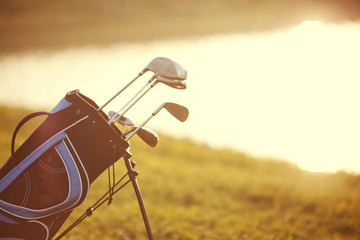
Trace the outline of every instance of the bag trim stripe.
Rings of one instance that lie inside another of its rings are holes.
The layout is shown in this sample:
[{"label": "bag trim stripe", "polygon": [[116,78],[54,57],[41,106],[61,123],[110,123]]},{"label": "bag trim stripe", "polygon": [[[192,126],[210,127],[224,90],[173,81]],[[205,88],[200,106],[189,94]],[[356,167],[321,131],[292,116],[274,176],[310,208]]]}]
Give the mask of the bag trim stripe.
[{"label": "bag trim stripe", "polygon": [[24,174],[25,181],[26,185],[24,198],[21,204],[19,205],[23,207],[27,202],[30,195],[31,189],[31,180],[27,171],[25,171]]},{"label": "bag trim stripe", "polygon": [[42,209],[31,209],[26,207],[22,207],[8,203],[4,201],[0,200],[0,205],[1,209],[10,214],[24,219],[35,219],[45,217],[60,211],[70,208],[79,202],[81,198],[83,189],[82,188],[82,182],[81,178],[80,173],[76,165],[74,160],[66,146],[62,140],[55,148],[64,164],[67,169],[67,173],[69,186],[68,196],[63,202],[48,208]]},{"label": "bag trim stripe", "polygon": [[76,156],[79,161],[78,161],[80,164],[85,174],[87,182],[86,185],[87,185],[87,189],[85,197],[86,199],[87,194],[89,191],[90,186],[90,182],[86,169],[83,164],[75,148],[67,135],[66,134],[66,139],[67,139],[70,145]]},{"label": "bag trim stripe", "polygon": [[[31,153],[20,163],[0,180],[0,193],[6,189],[27,167],[53,145],[54,145],[54,141],[57,142],[63,140],[64,136],[64,132],[75,125],[89,117],[90,116],[85,116],[85,117],[79,120],[60,131],[56,134],[50,138]],[[34,161],[29,161],[32,160]]]},{"label": "bag trim stripe", "polygon": [[34,220],[32,220],[28,222],[34,222],[38,223],[45,228],[46,232],[46,236],[45,240],[48,240],[49,236],[49,229],[46,224],[45,224],[42,222]]},{"label": "bag trim stripe", "polygon": [[[64,130],[66,130],[75,125],[79,122],[87,118],[87,116],[69,126],[51,138],[34,151],[34,152],[24,159],[22,163],[24,162],[28,162],[27,164],[23,164],[22,169],[14,168],[7,176],[14,171],[13,175],[18,174],[15,178],[19,175],[32,163],[40,156],[51,147],[55,144],[60,141],[60,142],[55,148],[62,160],[64,164],[67,169],[67,173],[69,181],[69,192],[66,200],[63,202],[49,208],[38,210],[21,207],[8,203],[0,199],[0,209],[12,215],[25,219],[35,219],[45,217],[60,211],[71,208],[79,202],[82,198],[83,189],[82,188],[82,182],[79,170],[76,164],[74,159],[64,141],[65,139],[69,140]],[[89,182],[87,182],[87,188],[86,195],[89,188]],[[71,143],[71,149],[75,152],[73,147]],[[77,185],[80,188],[76,188]],[[12,176],[7,178],[12,178]]]},{"label": "bag trim stripe", "polygon": [[55,213],[64,209],[70,208],[79,202],[81,198],[82,194],[82,182],[79,171],[72,156],[71,155],[63,140],[55,148],[60,157],[64,164],[67,169],[68,181],[69,185],[69,189],[67,198],[61,203],[51,207],[43,209],[37,210],[24,207],[20,207],[0,200],[0,205],[3,209],[5,211],[12,215],[26,219],[34,219],[44,217]]},{"label": "bag trim stripe", "polygon": [[0,221],[12,224],[18,224],[20,223],[0,213]]}]

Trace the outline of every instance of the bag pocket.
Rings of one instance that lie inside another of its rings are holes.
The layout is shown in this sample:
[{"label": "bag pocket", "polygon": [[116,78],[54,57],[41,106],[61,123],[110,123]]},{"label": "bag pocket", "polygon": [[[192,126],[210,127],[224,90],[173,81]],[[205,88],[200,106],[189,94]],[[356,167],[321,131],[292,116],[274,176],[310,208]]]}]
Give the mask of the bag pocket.
[{"label": "bag pocket", "polygon": [[55,135],[30,154],[5,176],[0,181],[0,209],[10,215],[24,219],[36,219],[48,216],[74,207],[82,202],[88,192],[89,184],[86,172],[70,140],[64,131]]}]

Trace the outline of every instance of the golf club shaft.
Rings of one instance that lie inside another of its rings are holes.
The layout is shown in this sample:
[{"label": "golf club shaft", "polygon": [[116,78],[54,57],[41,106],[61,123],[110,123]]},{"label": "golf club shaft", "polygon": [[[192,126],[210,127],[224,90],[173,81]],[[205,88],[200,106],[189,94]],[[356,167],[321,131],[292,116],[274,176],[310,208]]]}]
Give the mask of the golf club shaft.
[{"label": "golf club shaft", "polygon": [[[131,102],[142,92],[143,92],[146,87],[156,78],[156,75],[154,75],[141,89],[141,90],[136,93],[119,111],[111,117],[108,121],[109,124],[113,122],[115,122],[125,114],[134,104],[134,103],[128,108],[126,109]],[[125,108],[126,110],[120,114],[120,112],[124,110]],[[137,99],[135,103],[138,101]],[[148,91],[147,89],[146,93]]]},{"label": "golf club shaft", "polygon": [[132,80],[124,87],[111,98],[105,103],[100,107],[96,110],[99,111],[101,110],[113,100],[128,87],[143,74],[142,72],[140,73]]},{"label": "golf club shaft", "polygon": [[[159,82],[167,85],[173,88],[178,89],[186,89],[186,86],[184,82],[173,80],[167,79],[156,74],[157,75],[154,75],[142,89],[127,103],[125,105],[117,114],[115,117],[115,115],[107,122],[110,124],[116,121],[120,118],[138,101],[152,88]],[[144,90],[147,85],[151,83],[152,82],[153,82],[149,88],[139,97],[135,100],[135,102],[134,99]],[[127,107],[132,101],[134,101],[132,104],[128,107]],[[125,108],[126,108],[121,114],[119,113]],[[155,82],[152,81],[156,78]]]},{"label": "golf club shaft", "polygon": [[162,105],[157,109],[142,123],[133,131],[132,130],[131,134],[124,140],[127,141],[134,135],[135,135],[138,130],[142,127],[156,115],[163,107],[163,105]]},{"label": "golf club shaft", "polygon": [[[126,108],[122,113],[122,114],[117,115],[116,118],[113,119],[113,122],[115,122],[129,110],[130,110],[130,108],[134,106],[142,97],[154,87],[157,83],[157,81],[156,81],[150,85],[141,95]],[[108,123],[111,124],[110,120]]]},{"label": "golf club shaft", "polygon": [[137,129],[137,127],[133,127],[129,129],[128,129],[122,133],[122,137],[127,137],[125,136]]}]

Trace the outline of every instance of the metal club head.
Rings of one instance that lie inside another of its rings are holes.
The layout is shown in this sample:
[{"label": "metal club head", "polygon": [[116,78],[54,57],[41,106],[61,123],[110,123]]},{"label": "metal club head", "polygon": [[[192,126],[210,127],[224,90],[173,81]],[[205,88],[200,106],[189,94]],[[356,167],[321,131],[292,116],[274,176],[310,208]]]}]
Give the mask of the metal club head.
[{"label": "metal club head", "polygon": [[[124,126],[133,127],[134,125],[134,123],[128,118],[124,116],[121,116],[120,118],[116,120],[119,123]],[[108,116],[109,114],[110,119],[114,117],[116,117],[117,113],[113,111],[109,111]]]},{"label": "metal club head", "polygon": [[[154,148],[157,144],[159,140],[159,136],[152,130],[147,128],[139,127],[139,129],[136,127],[131,127],[133,128],[129,129],[122,134],[123,137],[125,137],[129,134],[131,133],[135,134],[135,133],[148,145]],[[136,132],[133,131],[137,130],[136,131]]]},{"label": "metal club head", "polygon": [[174,61],[168,58],[162,57],[158,57],[154,59],[147,65],[147,67],[139,74],[143,74],[147,71],[151,71],[158,75],[169,79],[180,80],[185,80],[187,77],[187,71],[180,65]]},{"label": "metal club head", "polygon": [[141,127],[136,133],[145,143],[154,148],[157,144],[159,140],[159,136],[153,131],[150,129]]},{"label": "metal club head", "polygon": [[[112,97],[108,100],[100,107],[96,111],[100,111],[112,101],[135,81],[147,71],[151,71],[155,73],[155,76],[161,76],[169,79],[178,80],[185,80],[187,77],[187,71],[180,65],[172,60],[168,58],[162,57],[158,57],[154,59],[137,75],[137,76],[127,84]],[[154,77],[149,81],[150,83],[153,79],[154,81]]]},{"label": "metal club head", "polygon": [[[187,120],[189,114],[189,110],[185,107],[181,105],[174,103],[169,102],[165,102],[156,109],[144,122],[133,131],[131,132],[129,136],[124,139],[127,141],[136,133],[153,117],[164,108],[172,115],[178,120],[182,122],[186,121],[186,118]],[[128,133],[124,134],[122,134],[126,136]]]},{"label": "metal club head", "polygon": [[[154,75],[156,76],[151,79],[156,79],[146,90],[146,86],[151,83],[152,80],[147,83],[139,92],[135,94],[132,99],[125,104],[123,108],[118,111],[116,116],[112,115],[108,121],[109,124],[115,122],[119,119],[121,119],[126,112],[135,104],[150,90],[159,82],[171,87],[175,89],[187,89],[186,85],[185,80],[180,81],[178,80],[170,79],[163,77]],[[141,93],[140,97],[138,95]]]},{"label": "metal club head", "polygon": [[156,82],[160,82],[169,86],[176,89],[186,89],[186,85],[185,80],[181,81],[169,79],[161,76],[159,76],[156,78]]},{"label": "metal club head", "polygon": [[187,120],[189,114],[189,110],[185,107],[181,105],[175,103],[167,102],[163,104],[160,107],[159,111],[163,108],[164,108],[172,115],[177,119],[182,122],[186,121],[186,118]]}]

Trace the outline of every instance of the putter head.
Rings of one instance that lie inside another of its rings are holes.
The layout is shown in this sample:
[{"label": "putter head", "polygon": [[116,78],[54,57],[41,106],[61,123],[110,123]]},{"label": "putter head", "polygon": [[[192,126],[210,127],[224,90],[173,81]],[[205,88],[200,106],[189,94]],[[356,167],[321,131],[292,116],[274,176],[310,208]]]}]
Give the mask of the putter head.
[{"label": "putter head", "polygon": [[169,79],[161,76],[158,76],[156,79],[157,82],[160,82],[169,86],[176,89],[186,89],[186,85],[185,80],[181,81]]},{"label": "putter head", "polygon": [[154,59],[153,59],[141,73],[142,74],[146,72],[147,71],[151,71],[158,75],[169,79],[178,80],[185,80],[187,77],[187,71],[180,65],[172,60],[168,58],[162,57],[158,57]]},{"label": "putter head", "polygon": [[177,119],[182,122],[186,121],[186,118],[187,120],[189,114],[189,110],[185,107],[181,105],[175,103],[167,102],[162,105],[171,115],[172,115]]},{"label": "putter head", "polygon": [[[134,123],[128,118],[124,116],[120,117],[116,122],[117,122],[124,126],[133,127],[134,125]],[[109,114],[110,119],[111,118],[115,115],[119,115],[117,113],[113,111],[109,111],[108,116]]]}]

